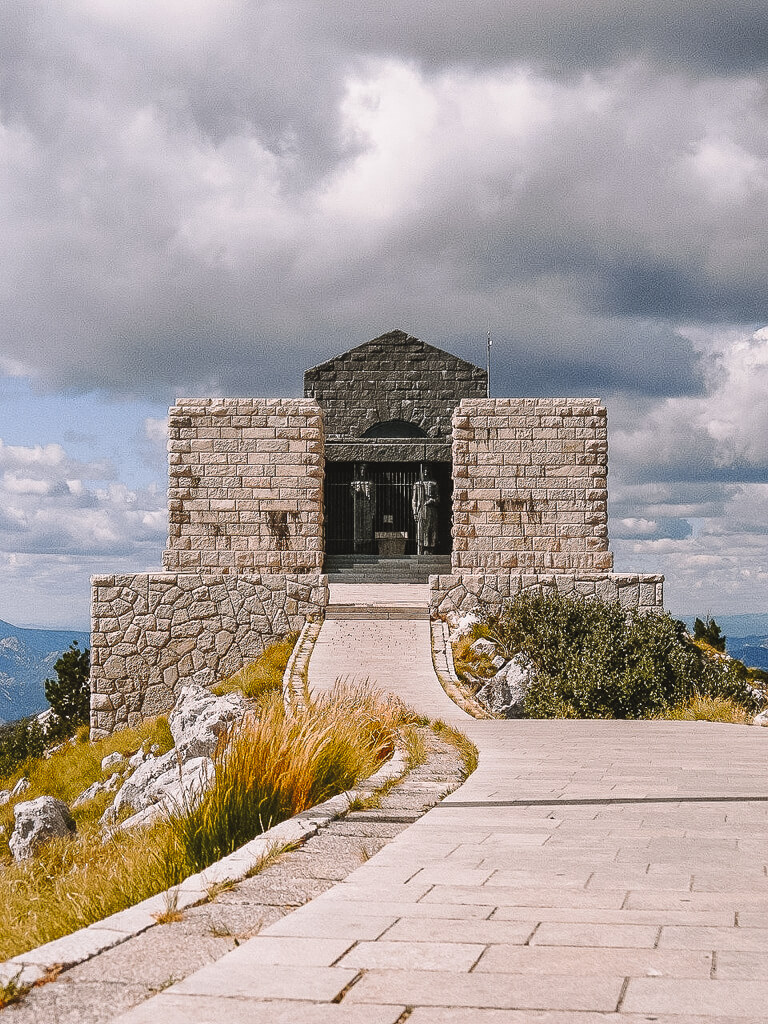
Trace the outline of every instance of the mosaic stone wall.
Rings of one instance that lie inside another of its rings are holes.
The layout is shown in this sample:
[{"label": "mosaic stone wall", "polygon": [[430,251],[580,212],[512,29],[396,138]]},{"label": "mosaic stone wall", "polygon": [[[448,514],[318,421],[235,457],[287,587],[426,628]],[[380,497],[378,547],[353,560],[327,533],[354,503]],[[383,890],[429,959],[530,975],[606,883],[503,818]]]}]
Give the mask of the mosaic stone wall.
[{"label": "mosaic stone wall", "polygon": [[169,539],[162,561],[166,569],[175,571],[256,572],[302,572],[323,568],[323,491],[324,457],[322,416],[317,403],[303,399],[180,399],[169,414]]},{"label": "mosaic stone wall", "polygon": [[201,670],[210,681],[228,676],[256,657],[272,641],[302,627],[307,619],[321,615],[328,601],[327,577],[316,573],[287,575],[253,574],[148,573],[131,575],[97,576],[92,579],[91,682],[91,738],[102,737],[121,727],[137,725],[143,719],[171,708],[183,683]]},{"label": "mosaic stone wall", "polygon": [[317,400],[322,408],[327,439],[333,442],[359,437],[377,423],[399,419],[417,426],[431,438],[450,438],[452,412],[463,397],[481,397],[485,395],[487,378],[484,370],[399,331],[393,331],[306,371],[304,377],[305,397]]},{"label": "mosaic stone wall", "polygon": [[607,432],[606,409],[593,399],[463,399],[453,415],[454,522],[452,567],[455,572],[502,570],[611,571],[612,557],[608,550],[607,501]]},{"label": "mosaic stone wall", "polygon": [[534,573],[464,574],[430,576],[430,613],[432,618],[444,619],[453,627],[462,615],[481,609],[484,614],[492,614],[499,611],[504,603],[524,591],[554,592],[611,602],[619,602],[624,609],[636,608],[641,611],[663,611],[663,575],[650,575],[570,572]]}]

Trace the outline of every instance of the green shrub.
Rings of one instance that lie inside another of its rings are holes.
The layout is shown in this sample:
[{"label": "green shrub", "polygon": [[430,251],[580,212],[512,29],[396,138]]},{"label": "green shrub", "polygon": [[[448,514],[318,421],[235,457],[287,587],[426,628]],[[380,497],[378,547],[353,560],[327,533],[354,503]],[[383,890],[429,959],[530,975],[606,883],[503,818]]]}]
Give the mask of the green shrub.
[{"label": "green shrub", "polygon": [[11,775],[32,760],[41,757],[45,746],[45,741],[42,729],[36,718],[32,717],[18,721],[2,727],[0,731],[0,781]]},{"label": "green shrub", "polygon": [[618,605],[572,597],[523,593],[488,622],[488,631],[509,657],[524,649],[536,667],[536,676],[526,694],[525,709],[528,717],[637,718],[659,716],[672,706],[687,704],[694,693],[733,700],[748,711],[755,709],[756,702],[745,679],[731,661],[708,658],[689,641],[684,625],[666,613],[627,612]]}]

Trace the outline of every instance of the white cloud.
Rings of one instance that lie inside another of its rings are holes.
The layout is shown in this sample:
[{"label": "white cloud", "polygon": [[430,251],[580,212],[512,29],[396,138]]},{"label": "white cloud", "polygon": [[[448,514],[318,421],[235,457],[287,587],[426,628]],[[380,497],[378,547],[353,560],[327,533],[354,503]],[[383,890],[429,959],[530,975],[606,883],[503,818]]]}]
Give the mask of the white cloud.
[{"label": "white cloud", "polygon": [[146,439],[164,450],[168,439],[168,431],[167,418],[146,417],[144,420],[144,435]]},{"label": "white cloud", "polygon": [[[165,495],[159,488],[132,489],[114,480],[115,468],[107,463],[84,463],[69,456],[62,446],[6,446],[0,440],[0,467],[7,466],[0,478],[0,551],[53,556],[102,556],[106,568],[115,558],[133,558],[142,564],[151,561],[158,562],[165,531]],[[84,479],[95,481],[95,486],[85,484]]]}]

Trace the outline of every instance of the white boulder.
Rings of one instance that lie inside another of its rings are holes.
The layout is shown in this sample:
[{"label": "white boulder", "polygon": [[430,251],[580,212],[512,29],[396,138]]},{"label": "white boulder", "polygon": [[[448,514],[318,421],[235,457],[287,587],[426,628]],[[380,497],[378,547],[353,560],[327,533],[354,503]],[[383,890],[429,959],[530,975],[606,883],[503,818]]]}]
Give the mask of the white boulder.
[{"label": "white boulder", "polygon": [[3,806],[9,802],[11,798],[11,790],[0,790],[0,806]]},{"label": "white boulder", "polygon": [[752,724],[759,726],[768,727],[768,708],[755,716]]},{"label": "white boulder", "polygon": [[471,612],[462,616],[456,620],[455,624],[452,623],[453,628],[449,638],[449,642],[455,642],[471,630],[472,627],[480,621],[479,617],[475,612]]},{"label": "white boulder", "polygon": [[171,807],[174,803],[182,806],[186,802],[193,802],[212,782],[215,775],[212,759],[198,756],[181,762],[175,749],[160,757],[150,756],[123,785],[119,791],[114,803],[113,819],[125,807],[137,812],[159,803]]},{"label": "white boulder", "polygon": [[195,757],[212,757],[215,753],[220,740],[230,731],[234,724],[242,720],[249,708],[242,694],[235,692],[218,697],[202,686],[194,683],[183,688],[169,717],[169,726],[178,752],[183,762]]},{"label": "white boulder", "polygon": [[497,646],[491,639],[480,637],[471,644],[470,649],[477,654],[483,656],[490,658],[497,656]]},{"label": "white boulder", "polygon": [[104,757],[101,763],[101,769],[102,773],[108,772],[108,770],[117,766],[122,766],[125,759],[124,755],[118,752],[114,752]]},{"label": "white boulder", "polygon": [[42,844],[54,838],[72,836],[76,830],[75,823],[66,804],[57,798],[42,795],[34,800],[19,803],[14,808],[15,827],[8,844],[15,861],[31,858]]},{"label": "white boulder", "polygon": [[80,807],[100,794],[106,792],[113,792],[119,788],[122,780],[120,774],[115,771],[107,780],[95,782],[75,798],[71,805],[73,809]]},{"label": "white boulder", "polygon": [[527,690],[536,671],[531,660],[525,652],[519,652],[478,690],[476,696],[490,711],[508,718],[522,717],[524,711],[524,701]]}]

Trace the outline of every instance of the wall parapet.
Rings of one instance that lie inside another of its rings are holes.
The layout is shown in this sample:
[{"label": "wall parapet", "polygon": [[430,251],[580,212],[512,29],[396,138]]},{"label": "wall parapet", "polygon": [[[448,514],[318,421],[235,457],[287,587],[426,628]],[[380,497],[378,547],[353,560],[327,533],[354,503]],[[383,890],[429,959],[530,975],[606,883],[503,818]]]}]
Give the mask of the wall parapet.
[{"label": "wall parapet", "polygon": [[461,616],[481,609],[485,615],[499,612],[503,605],[525,591],[552,593],[618,603],[624,608],[658,612],[663,611],[663,575],[636,574],[568,572],[548,573],[539,572],[498,574],[468,573],[430,576],[430,617],[445,620],[453,627]]},{"label": "wall parapet", "polygon": [[511,399],[464,399],[453,414],[453,543],[452,566],[453,572],[611,572],[614,563],[608,548],[607,505],[607,423],[605,407],[595,398]]},{"label": "wall parapet", "polygon": [[230,675],[255,658],[270,642],[302,627],[309,618],[322,616],[328,601],[328,577],[319,573],[268,574],[154,573],[94,576],[92,580],[91,673],[91,738],[99,738],[121,727],[137,725],[143,719],[170,709],[183,685],[196,673],[203,671],[212,679]]},{"label": "wall parapet", "polygon": [[225,399],[179,399],[169,412],[169,502],[168,545],[162,558],[166,570],[180,572],[267,573],[320,571],[324,560],[323,523],[324,434],[321,410],[316,402],[305,399]]}]

